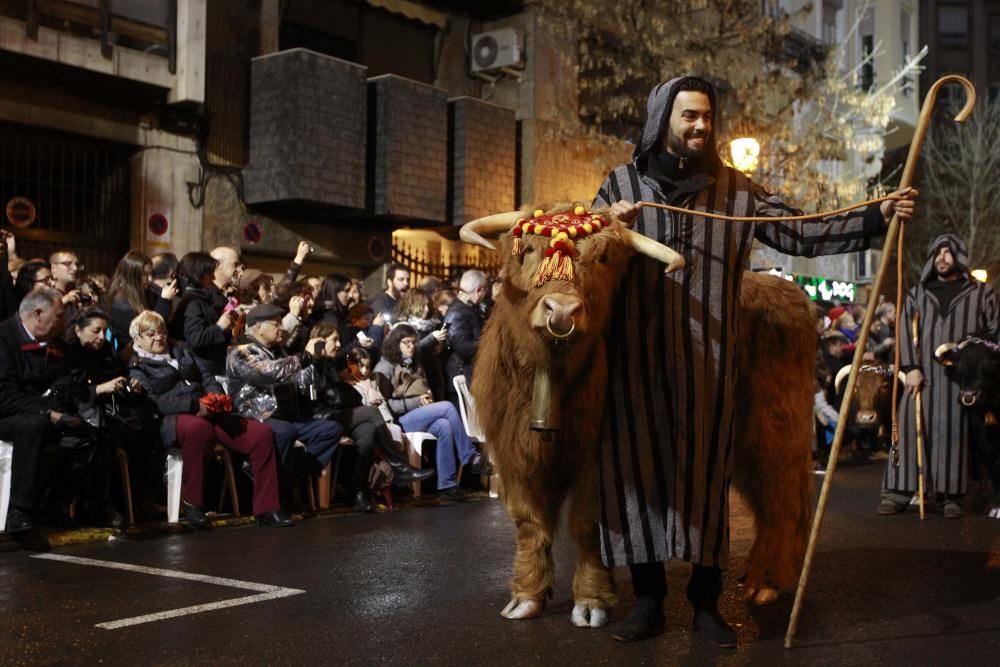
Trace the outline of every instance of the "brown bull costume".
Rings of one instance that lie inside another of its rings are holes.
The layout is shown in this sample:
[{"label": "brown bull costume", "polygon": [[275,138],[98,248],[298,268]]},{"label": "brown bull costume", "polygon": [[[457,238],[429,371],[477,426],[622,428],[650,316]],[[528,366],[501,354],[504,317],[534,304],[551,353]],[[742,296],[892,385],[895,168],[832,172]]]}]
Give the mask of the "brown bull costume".
[{"label": "brown bull costume", "polygon": [[[732,476],[737,342],[741,327],[736,317],[743,273],[754,238],[789,255],[815,256],[864,250],[887,227],[878,205],[817,221],[772,223],[728,222],[643,207],[633,229],[682,253],[688,264],[682,271],[665,276],[661,266],[641,256],[634,257],[622,280],[608,334],[608,398],[601,440],[601,550],[607,566],[631,565],[637,607],[615,636],[622,640],[640,639],[662,627],[666,583],[661,561],[680,559],[696,565],[687,593],[696,610],[695,628],[707,627],[709,638],[722,645],[733,645],[734,636],[717,611],[722,569],[727,566],[729,541],[728,492]],[[650,92],[645,129],[630,163],[618,167],[604,180],[593,206],[608,206],[617,201],[662,203],[735,216],[779,216],[799,214],[735,169],[723,165],[716,152],[709,117],[702,150],[680,155],[663,147],[675,98],[682,89],[706,93],[713,111],[717,109],[714,89],[701,79],[682,76],[659,85]]]}]

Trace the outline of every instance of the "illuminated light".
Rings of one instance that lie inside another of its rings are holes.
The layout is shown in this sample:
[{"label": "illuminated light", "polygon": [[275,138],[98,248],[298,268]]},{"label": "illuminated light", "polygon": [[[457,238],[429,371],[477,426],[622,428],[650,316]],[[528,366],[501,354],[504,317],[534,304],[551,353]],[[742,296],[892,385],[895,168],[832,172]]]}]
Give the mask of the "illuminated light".
[{"label": "illuminated light", "polygon": [[734,139],[730,143],[730,147],[733,164],[737,169],[746,174],[750,174],[756,169],[757,165],[758,157],[760,153],[760,144],[756,139],[748,137]]},{"label": "illuminated light", "polygon": [[972,277],[979,281],[984,283],[987,282],[988,274],[985,269],[975,269],[971,271]]}]

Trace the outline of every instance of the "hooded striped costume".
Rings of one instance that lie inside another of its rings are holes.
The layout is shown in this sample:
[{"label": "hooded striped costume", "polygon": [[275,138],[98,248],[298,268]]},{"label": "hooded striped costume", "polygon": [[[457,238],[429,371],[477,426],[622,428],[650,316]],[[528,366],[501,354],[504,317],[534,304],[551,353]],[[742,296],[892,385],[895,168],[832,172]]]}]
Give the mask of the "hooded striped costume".
[{"label": "hooded striped costume", "polygon": [[[642,256],[633,257],[619,288],[608,333],[609,388],[601,439],[601,545],[604,562],[611,567],[678,559],[713,568],[727,567],[729,538],[728,505],[733,443],[738,434],[733,432],[736,343],[740,330],[737,314],[741,282],[754,238],[787,254],[811,256],[866,250],[871,238],[884,233],[886,227],[878,206],[816,221],[784,223],[727,222],[643,207],[633,229],[682,253],[688,265],[681,271],[665,276],[661,265]],[[706,153],[692,171],[681,160],[676,182],[659,178],[663,139],[678,88],[692,77],[680,77],[656,86],[649,95],[644,133],[630,163],[615,168],[602,184],[593,205],[600,208],[616,201],[649,201],[738,216],[780,216],[800,214],[734,169],[723,165],[714,148],[713,133],[706,138]],[[718,109],[713,90],[708,94],[714,111]]]},{"label": "hooded striped costume", "polygon": [[[959,404],[959,385],[948,378],[942,365],[934,361],[935,348],[946,342],[958,342],[972,334],[995,340],[1000,332],[1000,303],[995,292],[991,287],[972,278],[969,272],[966,244],[953,234],[944,234],[935,239],[928,248],[928,258],[922,270],[919,284],[909,289],[902,315],[906,319],[900,322],[900,363],[903,371],[921,369],[927,384],[923,390],[925,463],[931,490],[950,495],[963,495],[967,492],[970,448],[970,412]],[[887,465],[883,486],[888,491],[912,493],[917,491],[916,417],[915,402],[910,396],[904,396],[899,406],[900,466]],[[939,283],[934,258],[942,246],[949,247],[959,273],[956,291],[944,309],[933,282]],[[919,312],[919,350],[913,343],[911,324],[914,312]]]}]

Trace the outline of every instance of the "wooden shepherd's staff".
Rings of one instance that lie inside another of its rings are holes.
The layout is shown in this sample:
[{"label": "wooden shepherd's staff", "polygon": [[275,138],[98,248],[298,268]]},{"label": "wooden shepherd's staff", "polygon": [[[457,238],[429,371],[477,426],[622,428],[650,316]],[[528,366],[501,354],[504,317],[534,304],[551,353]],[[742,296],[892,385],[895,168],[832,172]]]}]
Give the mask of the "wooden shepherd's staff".
[{"label": "wooden shepherd's staff", "polygon": [[[918,469],[918,492],[920,519],[925,520],[925,481],[924,458],[924,423],[922,411],[922,387],[916,387],[915,392],[916,428],[917,463]],[[912,318],[912,336],[914,348],[919,350],[919,311],[915,311]]]},{"label": "wooden shepherd's staff", "polygon": [[[874,299],[870,299],[866,308],[856,347],[835,433],[825,477],[811,531],[784,644],[785,648],[791,648],[796,632],[817,542],[834,476],[837,460],[844,436],[853,395],[875,310],[872,306]],[[930,88],[925,98],[900,183],[899,189],[911,187],[920,151],[929,126],[938,91],[945,83],[958,83],[966,90],[966,104],[953,120],[963,123],[972,112],[976,97],[974,87],[968,79],[957,75],[948,75],[937,80]],[[878,271],[872,286],[872,294],[880,294],[894,245],[900,232],[899,214],[894,214],[887,230]],[[899,341],[899,317],[896,319],[896,346],[898,351]],[[902,261],[902,248],[898,248],[900,264]],[[901,271],[897,278],[901,288]]]}]

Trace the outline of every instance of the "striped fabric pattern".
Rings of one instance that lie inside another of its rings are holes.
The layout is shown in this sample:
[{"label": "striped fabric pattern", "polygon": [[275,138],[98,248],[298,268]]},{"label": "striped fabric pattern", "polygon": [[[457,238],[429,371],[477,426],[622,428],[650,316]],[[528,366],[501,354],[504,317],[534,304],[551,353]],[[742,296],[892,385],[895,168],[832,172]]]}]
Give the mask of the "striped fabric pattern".
[{"label": "striped fabric pattern", "polygon": [[[688,262],[684,270],[665,277],[662,266],[640,255],[633,258],[619,288],[608,333],[609,389],[601,435],[600,518],[602,556],[609,566],[679,559],[706,566],[726,567],[729,538],[728,505],[733,442],[740,435],[733,432],[736,343],[739,332],[737,310],[743,270],[747,263],[754,237],[784,253],[811,256],[862,250],[869,246],[863,211],[815,221],[788,223],[734,223],[643,207],[634,229],[679,251]],[[685,207],[731,215],[781,216],[799,214],[731,168],[721,167],[708,186],[684,203]],[[658,182],[640,172],[634,163],[618,167],[607,177],[594,202],[595,209],[620,200],[667,202]]]},{"label": "striped fabric pattern", "polygon": [[[958,403],[959,385],[947,377],[943,366],[934,360],[934,350],[945,342],[958,342],[967,336],[975,334],[995,340],[1000,330],[1000,304],[994,291],[990,286],[966,276],[964,287],[943,313],[935,294],[924,286],[927,280],[937,275],[931,271],[935,251],[945,239],[952,243],[953,253],[962,267],[967,267],[964,244],[951,234],[935,239],[920,284],[909,289],[903,313],[905,320],[901,322],[900,353],[902,367],[919,366],[928,384],[923,391],[925,466],[930,490],[951,495],[965,495],[968,487],[970,444],[970,413]],[[899,448],[900,461],[898,468],[888,463],[882,485],[888,490],[911,493],[917,491],[916,406],[912,397],[903,396],[899,408],[900,439]],[[914,345],[910,325],[914,312],[920,312],[919,350]]]}]

